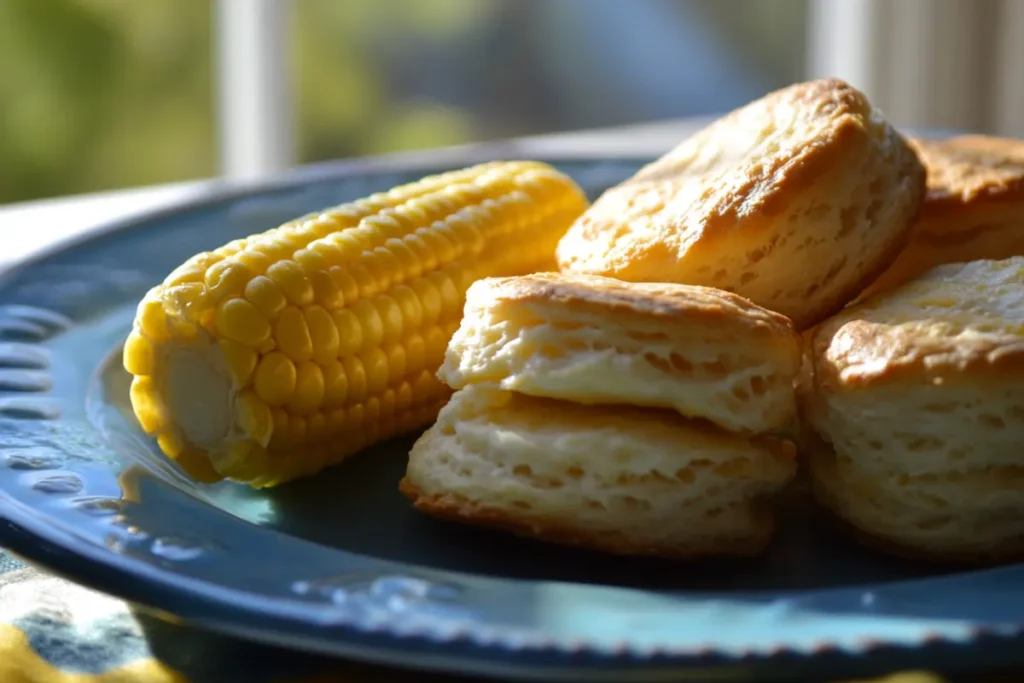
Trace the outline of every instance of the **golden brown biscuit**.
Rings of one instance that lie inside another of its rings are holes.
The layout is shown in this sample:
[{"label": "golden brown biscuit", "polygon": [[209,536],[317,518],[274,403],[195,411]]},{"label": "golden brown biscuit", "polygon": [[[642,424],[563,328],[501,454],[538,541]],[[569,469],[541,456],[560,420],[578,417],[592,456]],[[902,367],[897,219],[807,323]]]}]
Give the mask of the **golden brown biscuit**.
[{"label": "golden brown biscuit", "polygon": [[423,512],[442,518],[515,532],[527,536],[619,554],[686,558],[717,555],[750,555],[761,551],[770,540],[775,524],[774,501],[795,473],[794,448],[789,442],[769,438],[746,439],[665,411],[605,406],[586,406],[506,392],[483,385],[473,385],[455,393],[435,423],[414,445],[400,490]]},{"label": "golden brown biscuit", "polygon": [[1000,259],[1024,254],[1024,141],[976,135],[968,135],[941,141],[915,140],[911,142],[927,171],[927,191],[920,215],[913,228],[910,241],[890,268],[865,292],[864,296],[889,289],[937,265],[983,259]]},{"label": "golden brown biscuit", "polygon": [[786,317],[755,305],[737,295],[705,287],[673,284],[628,283],[603,277],[573,274],[540,273],[518,277],[479,280],[469,288],[461,326],[450,341],[439,377],[455,390],[474,383],[495,383],[505,390],[587,404],[626,404],[638,406],[672,408],[689,417],[704,418],[732,431],[754,433],[785,430],[793,425],[796,414],[793,384],[801,363],[800,339]]},{"label": "golden brown biscuit", "polygon": [[710,125],[620,185],[606,192],[578,219],[558,244],[559,269],[610,276],[625,280],[676,282],[710,286],[738,293],[757,304],[789,316],[799,330],[808,327],[844,306],[890,265],[904,245],[924,193],[924,170],[911,148],[859,91],[835,78],[789,86],[737,110]]},{"label": "golden brown biscuit", "polygon": [[1024,339],[1024,257],[1008,259],[939,266],[897,288],[850,307],[815,330],[812,345],[813,372],[811,398],[802,403],[807,424],[830,448],[817,448],[810,461],[817,499],[868,534],[915,553],[956,560],[1017,554],[1024,540]]}]

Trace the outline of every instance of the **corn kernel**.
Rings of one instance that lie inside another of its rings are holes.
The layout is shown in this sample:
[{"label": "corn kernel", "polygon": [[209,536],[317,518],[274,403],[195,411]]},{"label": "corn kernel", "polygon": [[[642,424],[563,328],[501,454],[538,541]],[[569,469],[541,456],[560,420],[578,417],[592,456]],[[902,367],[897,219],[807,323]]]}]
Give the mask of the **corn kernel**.
[{"label": "corn kernel", "polygon": [[390,386],[398,383],[402,378],[406,376],[406,352],[403,346],[399,344],[392,344],[384,349],[388,371],[388,377],[387,384]]},{"label": "corn kernel", "polygon": [[[364,252],[360,258],[360,265],[365,268],[375,285],[375,291],[385,291],[392,285],[392,276],[395,274],[393,269],[389,269],[388,264],[381,256],[380,252],[374,250]],[[363,296],[373,296],[368,293]]]},{"label": "corn kernel", "polygon": [[407,381],[403,381],[398,387],[395,393],[395,405],[394,409],[397,414],[405,413],[411,406],[413,398],[411,384]]},{"label": "corn kernel", "polygon": [[157,438],[157,442],[162,451],[170,457],[175,458],[179,457],[186,447],[184,440],[178,432],[174,431],[168,431],[160,434]]},{"label": "corn kernel", "polygon": [[394,298],[384,294],[373,297],[372,302],[382,323],[382,333],[380,343],[385,345],[395,343],[402,338],[404,331],[404,322],[401,310]]},{"label": "corn kernel", "polygon": [[363,403],[359,403],[350,407],[346,412],[345,423],[345,430],[357,434],[364,424],[365,411]]},{"label": "corn kernel", "polygon": [[267,255],[260,251],[250,248],[233,257],[236,261],[244,265],[254,274],[263,274],[273,262]]},{"label": "corn kernel", "polygon": [[323,364],[331,361],[338,357],[340,345],[340,339],[338,329],[331,316],[326,309],[320,306],[312,306],[303,310],[306,327],[312,344],[312,358],[317,362]]},{"label": "corn kernel", "polygon": [[269,405],[274,407],[283,405],[290,399],[296,388],[297,376],[296,367],[288,357],[281,352],[275,351],[262,357],[255,370],[253,383],[256,393]]},{"label": "corn kernel", "polygon": [[361,299],[350,308],[359,321],[359,326],[362,331],[362,349],[370,349],[379,346],[383,338],[384,333],[383,322],[379,313],[370,301],[366,299]]},{"label": "corn kernel", "polygon": [[380,414],[386,418],[390,418],[394,415],[396,404],[396,393],[393,389],[389,388],[382,393],[380,399]]},{"label": "corn kernel", "polygon": [[398,263],[398,270],[401,274],[400,281],[404,281],[419,276],[422,272],[422,267],[416,256],[406,243],[400,239],[392,238],[385,243],[385,248],[387,248]]},{"label": "corn kernel", "polygon": [[375,396],[384,390],[388,384],[389,375],[388,360],[386,354],[382,351],[380,347],[374,347],[366,352],[362,358],[362,363],[365,370],[366,380],[366,393],[370,396]]},{"label": "corn kernel", "polygon": [[275,282],[268,277],[262,275],[254,278],[248,283],[244,291],[245,299],[251,303],[257,310],[269,320],[274,320],[287,304],[287,299],[282,291]]},{"label": "corn kernel", "polygon": [[359,260],[349,262],[345,267],[351,276],[356,283],[358,290],[358,294],[356,298],[364,298],[372,296],[378,292],[380,288],[377,282],[364,263]]},{"label": "corn kernel", "polygon": [[444,329],[440,325],[436,325],[429,328],[425,331],[425,337],[424,341],[425,345],[424,364],[427,367],[439,367],[443,362],[450,336],[446,334]]},{"label": "corn kernel", "polygon": [[449,273],[442,271],[433,271],[426,276],[437,288],[439,292],[441,300],[440,310],[446,311],[461,310],[463,296],[461,295]]},{"label": "corn kernel", "polygon": [[161,301],[147,297],[140,302],[136,314],[136,320],[144,335],[156,344],[170,338],[167,317]]},{"label": "corn kernel", "polygon": [[158,403],[155,383],[152,378],[139,376],[133,379],[130,388],[130,399],[137,419],[144,432],[148,434],[155,434],[161,431],[166,425],[166,416],[164,407]]},{"label": "corn kernel", "polygon": [[235,298],[226,300],[220,304],[216,320],[216,330],[229,339],[254,347],[270,337],[271,329],[269,324],[254,306],[245,299]]},{"label": "corn kernel", "polygon": [[329,275],[341,293],[347,305],[355,302],[359,296],[359,285],[349,270],[338,266],[334,266],[329,269]]},{"label": "corn kernel", "polygon": [[274,421],[271,409],[253,390],[247,390],[238,395],[235,405],[236,415],[236,421],[249,438],[264,447],[270,442],[274,429]]},{"label": "corn kernel", "polygon": [[437,256],[417,233],[413,233],[403,237],[403,241],[414,254],[421,265],[422,272],[429,272],[438,265],[438,260]]},{"label": "corn kernel", "polygon": [[311,440],[317,441],[323,438],[327,433],[328,424],[324,414],[320,412],[316,412],[307,417],[307,425],[308,435]]},{"label": "corn kernel", "polygon": [[342,363],[348,382],[348,390],[346,400],[349,404],[358,403],[362,401],[366,398],[367,390],[367,374],[362,362],[358,357],[347,356],[342,358]]},{"label": "corn kernel", "polygon": [[205,280],[208,290],[214,301],[220,301],[228,297],[241,295],[253,275],[246,266],[232,259],[227,259],[212,266],[206,273]]},{"label": "corn kernel", "polygon": [[305,272],[299,264],[291,260],[281,260],[269,267],[266,275],[278,285],[288,300],[297,306],[304,306],[312,303],[314,299],[314,294],[311,282]]},{"label": "corn kernel", "polygon": [[295,362],[302,362],[312,358],[313,348],[312,340],[302,311],[294,306],[289,306],[281,311],[274,329],[274,334],[279,350]]},{"label": "corn kernel", "polygon": [[235,387],[244,387],[250,380],[258,362],[258,355],[257,351],[249,347],[229,339],[220,339],[218,343],[229,370]]},{"label": "corn kernel", "polygon": [[138,329],[134,329],[129,335],[125,341],[122,354],[124,367],[130,373],[134,375],[152,375],[155,367],[155,353],[153,345]]},{"label": "corn kernel", "polygon": [[297,364],[296,369],[296,386],[291,398],[286,405],[287,409],[298,415],[306,415],[316,411],[322,403],[325,394],[324,379],[320,366],[309,361]]},{"label": "corn kernel", "polygon": [[363,420],[365,425],[376,425],[379,423],[381,415],[380,406],[380,401],[376,396],[372,396],[365,402]]},{"label": "corn kernel", "polygon": [[314,298],[317,303],[323,307],[330,309],[338,308],[344,305],[344,297],[327,270],[319,270],[310,274],[310,279],[314,292]]},{"label": "corn kernel", "polygon": [[317,251],[323,258],[326,265],[324,270],[328,270],[332,267],[337,266],[341,266],[343,262],[343,253],[332,240],[321,238],[310,244],[309,248]]},{"label": "corn kernel", "polygon": [[415,292],[409,287],[405,285],[398,285],[392,289],[389,293],[394,299],[399,308],[405,330],[416,330],[420,328],[423,322],[423,308]]},{"label": "corn kernel", "polygon": [[332,319],[338,331],[339,343],[339,355],[346,356],[356,353],[364,344],[363,326],[351,307],[337,311],[330,312]]},{"label": "corn kernel", "polygon": [[342,363],[337,360],[331,360],[322,364],[322,371],[324,378],[324,406],[331,408],[344,405],[346,401],[348,389],[348,379]]},{"label": "corn kernel", "polygon": [[431,325],[435,323],[440,316],[442,309],[442,299],[441,294],[434,283],[425,277],[421,277],[410,281],[409,286],[415,292],[423,310],[422,325]]},{"label": "corn kernel", "polygon": [[439,231],[433,228],[420,228],[416,233],[437,257],[437,261],[439,265],[446,264],[457,258],[458,254],[456,247]]},{"label": "corn kernel", "polygon": [[[328,266],[325,258],[315,249],[304,248],[296,251],[293,258],[296,263],[302,268],[305,273],[309,274],[324,270]],[[311,238],[315,239],[315,235],[310,235]]]},{"label": "corn kernel", "polygon": [[415,376],[426,367],[426,362],[427,346],[424,337],[419,333],[414,333],[405,339],[406,363],[406,377]]},{"label": "corn kernel", "polygon": [[307,432],[307,422],[304,416],[298,415],[291,415],[289,418],[288,430],[289,436],[294,442],[297,442],[303,438]]},{"label": "corn kernel", "polygon": [[347,262],[355,259],[372,245],[361,239],[362,235],[358,234],[353,230],[349,230],[344,232],[334,234],[329,238],[341,251],[344,254],[343,261]]}]

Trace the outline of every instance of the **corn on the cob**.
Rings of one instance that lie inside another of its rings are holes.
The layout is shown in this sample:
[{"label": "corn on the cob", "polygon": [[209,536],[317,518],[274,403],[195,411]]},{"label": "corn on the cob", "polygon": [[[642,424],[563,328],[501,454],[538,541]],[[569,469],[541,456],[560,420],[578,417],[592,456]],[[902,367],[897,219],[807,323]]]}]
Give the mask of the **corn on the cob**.
[{"label": "corn on the cob", "polygon": [[133,376],[130,401],[143,430],[193,478],[209,482],[228,478],[262,488],[316,472],[365,447],[431,423],[450,392],[435,376],[450,338],[460,323],[466,288],[479,278],[555,269],[554,252],[558,240],[588,204],[585,195],[571,179],[540,162],[494,162],[435,176],[311,215],[190,258],[143,297],[124,347],[123,365]]}]

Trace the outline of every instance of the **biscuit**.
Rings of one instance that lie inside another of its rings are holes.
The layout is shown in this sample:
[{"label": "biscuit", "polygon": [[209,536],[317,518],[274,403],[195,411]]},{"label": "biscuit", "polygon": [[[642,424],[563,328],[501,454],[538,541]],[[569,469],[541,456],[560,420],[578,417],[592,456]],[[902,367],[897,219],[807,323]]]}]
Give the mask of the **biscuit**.
[{"label": "biscuit", "polygon": [[400,490],[420,510],[435,517],[509,531],[524,536],[618,554],[686,558],[722,555],[753,555],[763,550],[773,536],[776,498],[795,474],[795,447],[787,441],[765,437],[751,439],[733,435],[667,411],[611,406],[587,406],[507,392],[485,385],[472,385],[455,393],[434,424],[413,446]]},{"label": "biscuit", "polygon": [[450,342],[438,377],[455,390],[474,383],[495,383],[505,390],[587,404],[623,404],[674,409],[686,416],[705,419],[732,431],[754,433],[787,430],[796,419],[793,383],[801,362],[800,339],[787,318],[759,307],[737,295],[700,286],[623,282],[598,276],[549,273],[479,280],[468,289],[462,322]]},{"label": "biscuit", "polygon": [[920,215],[911,232],[910,242],[884,274],[869,287],[864,296],[887,290],[937,265],[984,259],[1001,259],[1024,254],[1024,141],[977,135],[966,135],[939,141],[911,140],[911,144],[924,164],[927,175],[927,191]]},{"label": "biscuit", "polygon": [[808,328],[850,302],[889,266],[904,246],[924,195],[925,170],[905,139],[892,128],[861,92],[838,79],[824,79],[792,86],[768,95],[721,118],[601,197],[572,225],[557,246],[559,269],[603,275],[631,281],[674,282],[710,286],[738,293],[757,304],[791,317],[798,330]]},{"label": "biscuit", "polygon": [[812,384],[808,400],[801,402],[807,426],[828,446],[815,449],[809,463],[817,500],[864,532],[911,553],[947,559],[995,558],[1015,554],[1024,542],[1024,344],[1024,299],[1021,295],[1024,256],[999,261],[985,260],[938,266],[914,280],[852,306],[816,329],[812,342]]}]

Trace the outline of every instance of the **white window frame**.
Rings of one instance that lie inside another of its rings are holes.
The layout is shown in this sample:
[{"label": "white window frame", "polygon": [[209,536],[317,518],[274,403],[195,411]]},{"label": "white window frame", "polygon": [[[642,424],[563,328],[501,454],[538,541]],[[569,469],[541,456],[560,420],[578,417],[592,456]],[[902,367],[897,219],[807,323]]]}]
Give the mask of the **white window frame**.
[{"label": "white window frame", "polygon": [[259,180],[287,168],[294,163],[296,155],[294,104],[290,71],[291,0],[215,0],[213,18],[216,65],[217,140],[219,145],[221,175],[231,181]]},{"label": "white window frame", "polygon": [[1024,3],[1019,0],[810,0],[808,77],[839,76],[865,92],[895,124],[914,128],[980,132],[1011,136],[1024,136],[1024,80],[1019,77],[1020,65],[1024,64],[1024,45],[1019,38],[1024,32]]}]

